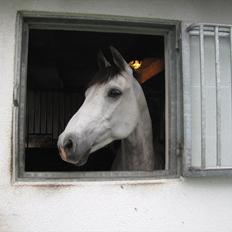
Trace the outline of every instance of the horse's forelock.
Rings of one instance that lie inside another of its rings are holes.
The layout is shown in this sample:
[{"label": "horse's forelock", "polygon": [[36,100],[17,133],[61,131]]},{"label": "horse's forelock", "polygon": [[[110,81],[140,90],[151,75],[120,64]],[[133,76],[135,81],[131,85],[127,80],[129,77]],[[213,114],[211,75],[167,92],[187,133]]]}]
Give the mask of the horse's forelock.
[{"label": "horse's forelock", "polygon": [[103,69],[100,69],[95,75],[93,79],[92,79],[88,85],[88,87],[90,87],[96,84],[102,84],[106,83],[115,78],[118,77],[119,72],[120,74],[120,69],[115,66],[110,66]]}]

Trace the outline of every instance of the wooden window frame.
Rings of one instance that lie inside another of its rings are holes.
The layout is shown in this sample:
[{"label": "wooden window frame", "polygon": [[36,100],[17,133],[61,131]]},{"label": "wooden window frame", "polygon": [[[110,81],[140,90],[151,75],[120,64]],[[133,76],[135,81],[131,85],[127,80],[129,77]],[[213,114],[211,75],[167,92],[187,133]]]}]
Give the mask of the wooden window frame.
[{"label": "wooden window frame", "polygon": [[[180,21],[160,20],[142,18],[100,15],[94,15],[68,14],[40,12],[30,12],[22,11],[17,13],[16,31],[15,64],[15,72],[13,104],[13,139],[12,143],[13,163],[13,182],[16,183],[37,183],[50,183],[90,181],[140,180],[148,180],[179,177],[180,173],[180,157],[182,150],[182,108],[182,91],[180,75],[180,49],[179,45]],[[165,170],[147,172],[137,171],[130,172],[128,171],[80,172],[25,172],[25,156],[24,147],[26,111],[27,72],[28,40],[29,29],[47,29],[52,30],[56,29],[67,30],[125,33],[152,35],[160,35],[164,36],[165,50],[165,83],[166,87],[165,100],[166,104],[165,108],[166,132],[166,143],[165,147],[167,160]]]}]

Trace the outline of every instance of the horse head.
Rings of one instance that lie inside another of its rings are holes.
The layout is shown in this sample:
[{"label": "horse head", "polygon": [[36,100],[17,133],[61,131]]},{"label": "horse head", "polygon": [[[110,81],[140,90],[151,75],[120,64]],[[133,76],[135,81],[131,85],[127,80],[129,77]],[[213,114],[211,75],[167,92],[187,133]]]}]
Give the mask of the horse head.
[{"label": "horse head", "polygon": [[68,123],[65,129],[60,135],[58,141],[58,146],[60,155],[63,160],[80,166],[86,163],[90,154],[95,151],[105,146],[115,140],[122,140],[128,137],[135,129],[138,123],[140,113],[143,109],[144,97],[143,92],[139,84],[133,76],[133,71],[121,55],[115,48],[111,47],[111,51],[113,59],[112,64],[107,61],[102,52],[98,53],[98,62],[99,70],[94,77],[85,93],[85,101],[79,109],[73,116]]}]

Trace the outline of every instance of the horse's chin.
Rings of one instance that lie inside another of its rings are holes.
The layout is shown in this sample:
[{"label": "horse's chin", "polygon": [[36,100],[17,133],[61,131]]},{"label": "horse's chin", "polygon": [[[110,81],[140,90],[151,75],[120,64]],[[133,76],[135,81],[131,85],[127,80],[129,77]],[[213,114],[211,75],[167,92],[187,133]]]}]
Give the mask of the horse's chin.
[{"label": "horse's chin", "polygon": [[[89,151],[87,152],[83,155],[82,155],[80,159],[72,158],[67,158],[67,156],[65,156],[61,153],[63,152],[60,152],[60,155],[63,160],[68,163],[70,163],[76,166],[82,166],[86,164],[88,160],[90,153]],[[75,157],[78,157],[79,156],[80,157],[79,153],[78,155],[76,153]]]},{"label": "horse's chin", "polygon": [[79,161],[76,163],[74,164],[77,166],[82,166],[86,164],[88,160],[89,155],[87,155],[87,156],[83,158]]}]

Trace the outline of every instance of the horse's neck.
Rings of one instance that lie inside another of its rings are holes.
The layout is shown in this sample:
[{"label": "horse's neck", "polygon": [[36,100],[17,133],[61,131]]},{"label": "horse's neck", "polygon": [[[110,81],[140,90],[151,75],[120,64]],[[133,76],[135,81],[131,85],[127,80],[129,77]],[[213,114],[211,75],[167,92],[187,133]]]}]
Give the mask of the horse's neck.
[{"label": "horse's neck", "polygon": [[121,146],[119,151],[116,157],[112,168],[113,170],[140,171],[148,171],[154,169],[154,156],[153,147],[152,128],[150,116],[147,107],[143,112],[137,126],[133,132],[125,139],[121,141]]}]

